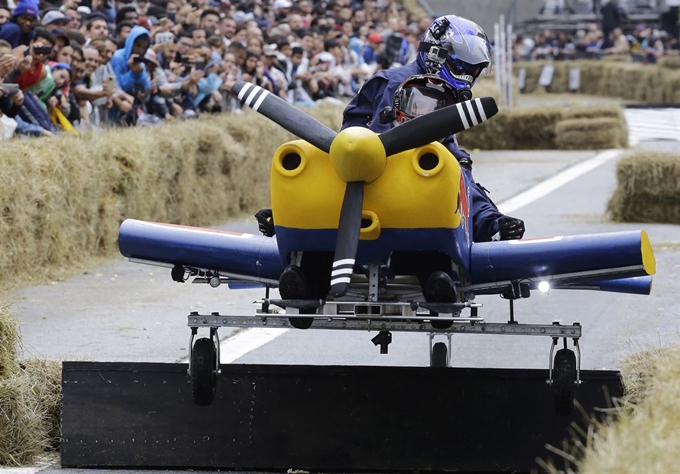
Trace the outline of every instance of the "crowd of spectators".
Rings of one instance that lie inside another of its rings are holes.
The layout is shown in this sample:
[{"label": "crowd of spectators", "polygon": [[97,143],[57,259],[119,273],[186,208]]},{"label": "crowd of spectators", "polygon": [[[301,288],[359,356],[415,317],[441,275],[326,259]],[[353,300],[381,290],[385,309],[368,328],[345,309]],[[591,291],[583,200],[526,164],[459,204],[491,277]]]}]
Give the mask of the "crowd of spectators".
[{"label": "crowd of spectators", "polygon": [[165,120],[189,119],[205,113],[241,111],[228,90],[235,80],[251,81],[293,104],[307,107],[320,100],[337,101],[354,95],[364,80],[379,70],[415,59],[418,40],[433,19],[429,16],[414,18],[394,0],[115,0],[43,0],[19,0],[17,4],[5,5],[0,1],[0,105],[5,138],[13,133],[26,136],[49,136],[65,131],[100,130],[111,126],[155,124]]},{"label": "crowd of spectators", "polygon": [[565,30],[555,31],[548,29],[533,35],[519,35],[514,40],[514,59],[519,60],[548,59],[598,59],[608,55],[629,55],[634,62],[656,63],[659,57],[667,55],[680,56],[680,46],[677,35],[677,24],[669,31],[643,24],[638,24],[630,28],[624,27],[630,24],[630,15],[619,0],[610,0],[600,6],[601,2],[597,1],[592,3],[593,12],[599,12],[602,24],[591,23],[587,29],[581,29],[571,32]]},{"label": "crowd of spectators", "polygon": [[607,36],[597,24],[591,23],[587,30],[579,30],[574,33],[563,31],[555,31],[548,29],[533,35],[517,35],[514,39],[513,60],[539,60],[548,59],[557,60],[580,59],[599,59],[605,56],[614,55],[629,55],[633,62],[656,63],[661,56],[680,56],[680,45],[677,38],[670,35],[665,31],[652,28],[643,24],[637,25],[634,29],[627,31],[620,27],[615,27]]}]

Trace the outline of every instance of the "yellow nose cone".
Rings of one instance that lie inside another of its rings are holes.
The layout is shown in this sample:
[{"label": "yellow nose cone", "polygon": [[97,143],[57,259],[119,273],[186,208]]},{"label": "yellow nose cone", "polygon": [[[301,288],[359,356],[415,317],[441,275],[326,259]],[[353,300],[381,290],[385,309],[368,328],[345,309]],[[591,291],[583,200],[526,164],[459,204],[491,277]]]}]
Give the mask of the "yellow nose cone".
[{"label": "yellow nose cone", "polygon": [[385,169],[387,160],[384,147],[377,134],[367,128],[359,127],[349,127],[338,134],[331,144],[329,155],[332,164],[339,177],[346,182],[361,181],[370,183],[379,177]]}]

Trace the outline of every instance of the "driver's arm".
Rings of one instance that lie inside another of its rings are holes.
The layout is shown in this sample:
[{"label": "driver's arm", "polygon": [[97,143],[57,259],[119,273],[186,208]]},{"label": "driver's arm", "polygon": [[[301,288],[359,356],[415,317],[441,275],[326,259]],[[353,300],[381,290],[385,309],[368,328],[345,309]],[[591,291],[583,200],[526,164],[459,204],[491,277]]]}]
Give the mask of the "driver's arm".
[{"label": "driver's arm", "polygon": [[357,126],[369,128],[375,132],[380,133],[389,130],[392,126],[389,124],[381,124],[379,118],[380,111],[386,106],[392,104],[393,99],[384,97],[388,84],[388,80],[378,76],[374,76],[364,84],[357,94],[346,108],[343,114],[343,118],[342,129],[352,126]]}]

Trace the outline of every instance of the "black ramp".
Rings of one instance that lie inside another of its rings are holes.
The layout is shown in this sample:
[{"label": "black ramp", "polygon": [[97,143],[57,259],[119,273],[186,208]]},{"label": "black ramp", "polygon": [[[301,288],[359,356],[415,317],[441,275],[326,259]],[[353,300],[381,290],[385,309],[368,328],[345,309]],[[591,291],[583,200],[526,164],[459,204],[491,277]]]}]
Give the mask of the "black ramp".
[{"label": "black ramp", "polygon": [[[62,467],[134,467],[286,470],[290,468],[341,471],[435,471],[454,470],[484,472],[515,471],[526,472],[537,467],[535,457],[549,457],[546,442],[560,447],[574,419],[584,426],[583,416],[561,417],[554,415],[552,391],[546,384],[547,370],[502,369],[436,369],[412,367],[225,365],[219,378],[217,396],[212,406],[198,407],[192,402],[185,364],[65,362],[63,369],[63,403],[61,459]],[[612,371],[583,371],[577,399],[588,411],[609,405],[607,395],[618,397],[623,392],[619,373]]]}]

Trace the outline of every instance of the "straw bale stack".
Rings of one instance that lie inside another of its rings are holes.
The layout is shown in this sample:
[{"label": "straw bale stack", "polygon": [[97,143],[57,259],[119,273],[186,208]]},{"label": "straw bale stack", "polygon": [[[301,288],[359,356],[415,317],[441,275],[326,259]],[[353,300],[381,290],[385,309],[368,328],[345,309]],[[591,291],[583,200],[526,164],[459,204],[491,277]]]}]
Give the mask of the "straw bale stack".
[{"label": "straw bale stack", "polygon": [[53,361],[36,361],[32,360],[25,363],[9,376],[0,378],[0,466],[19,466],[35,462],[36,457],[58,447],[60,434],[60,394],[61,364]]},{"label": "straw bale stack", "polygon": [[[271,158],[278,145],[295,137],[254,111],[241,114],[216,115],[189,122],[168,123],[152,129],[140,127],[114,130],[106,133],[35,140],[13,140],[5,142],[0,150],[0,179],[4,185],[0,188],[0,234],[5,236],[0,254],[0,267],[4,272],[28,280],[36,268],[43,268],[47,273],[72,266],[94,256],[106,256],[116,252],[119,225],[126,217],[192,225],[208,225],[252,212],[269,204],[269,173]],[[341,106],[324,105],[311,110],[323,122],[336,129],[340,127]]]},{"label": "straw bale stack", "polygon": [[658,59],[659,66],[671,69],[680,69],[680,56],[665,56]]},{"label": "straw bale stack", "polygon": [[17,349],[20,345],[20,338],[15,317],[6,304],[0,302],[0,466],[20,466],[34,461],[36,457],[59,446],[61,413],[61,363],[53,361],[30,359],[22,361],[17,361]]},{"label": "straw bale stack", "polygon": [[632,63],[620,58],[609,58],[603,61],[572,61],[560,62],[542,61],[522,62],[515,64],[515,71],[526,69],[526,82],[525,93],[544,92],[546,89],[538,85],[538,79],[544,66],[549,64],[555,67],[552,84],[546,90],[552,93],[561,93],[568,92],[568,77],[570,68],[579,68],[581,74],[579,93],[620,98],[625,100],[658,103],[679,103],[680,93],[680,61],[675,58],[664,59],[657,64]]},{"label": "straw bale stack", "polygon": [[606,118],[585,118],[565,120],[558,122],[555,127],[556,135],[556,144],[559,149],[568,150],[584,149],[584,142],[589,150],[590,149],[626,148],[628,145],[628,132],[624,122],[620,120],[604,117]]},{"label": "straw bale stack", "polygon": [[0,301],[0,379],[7,377],[14,373],[17,369],[16,360],[16,353],[19,337],[18,326],[16,320],[9,310],[9,307]]},{"label": "straw bale stack", "polygon": [[631,222],[651,222],[680,224],[680,155],[665,153],[637,152],[620,160],[617,166],[617,174],[618,186],[608,204],[608,210],[613,220]]},{"label": "straw bale stack", "polygon": [[[498,115],[486,122],[463,132],[458,135],[459,143],[466,148],[476,148],[489,150],[500,149],[521,149],[525,150],[540,149],[588,149],[627,147],[627,129],[622,110],[618,105],[607,106],[531,107],[511,109],[501,109]],[[611,126],[612,130],[606,130],[604,134],[594,135],[586,127],[579,127],[574,124],[557,128],[560,123],[575,120],[596,120],[592,124],[604,127]],[[568,131],[568,138],[556,139]],[[597,120],[609,120],[600,124]]]}]

